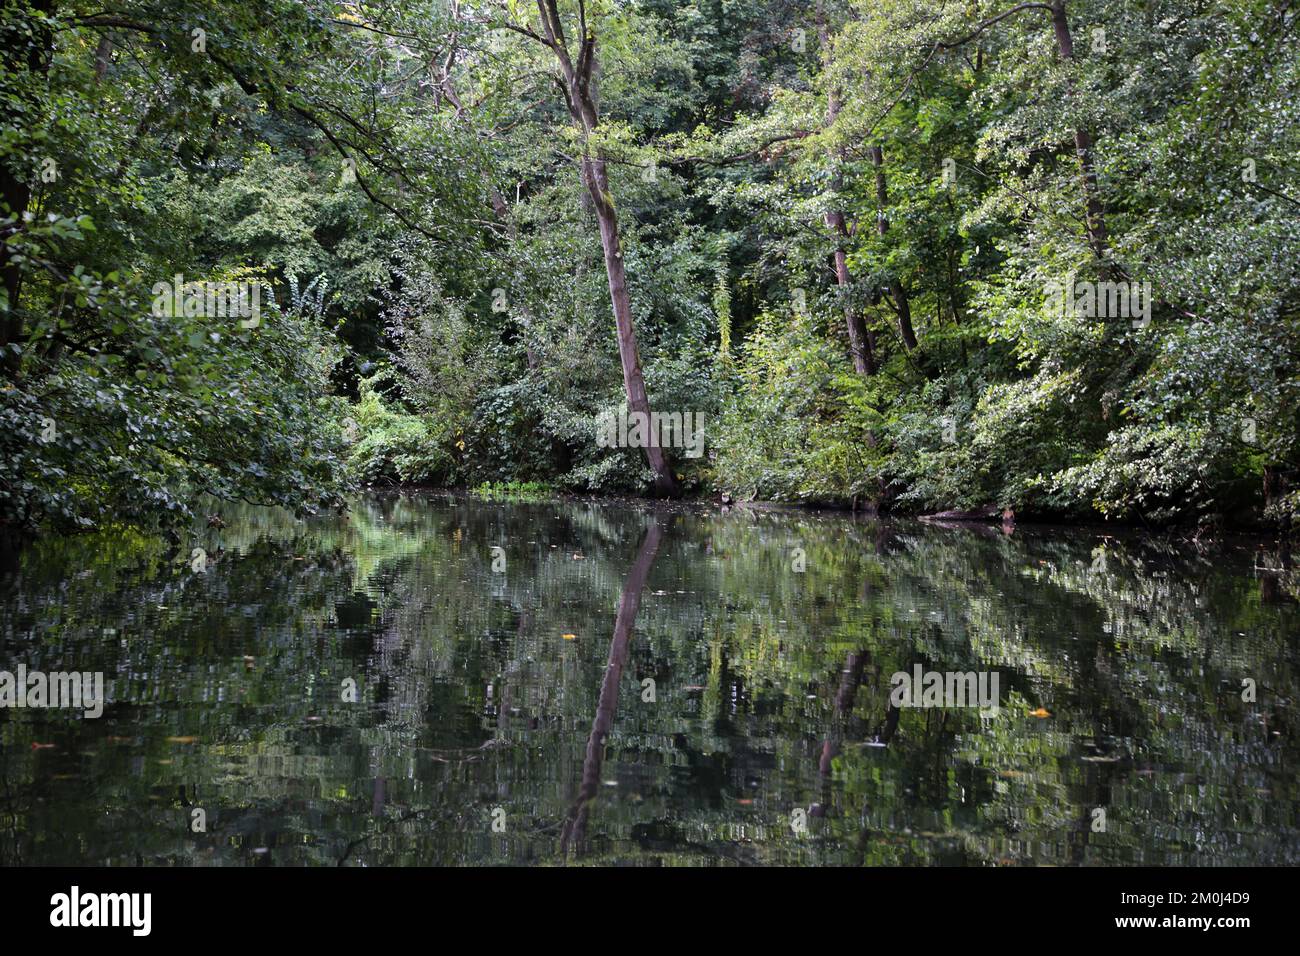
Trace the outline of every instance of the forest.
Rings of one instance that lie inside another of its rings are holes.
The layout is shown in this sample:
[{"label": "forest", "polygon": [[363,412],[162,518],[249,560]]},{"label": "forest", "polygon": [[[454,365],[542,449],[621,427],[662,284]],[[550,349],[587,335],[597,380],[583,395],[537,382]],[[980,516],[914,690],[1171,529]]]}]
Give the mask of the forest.
[{"label": "forest", "polygon": [[[488,916],[433,903],[428,880],[304,884],[198,883],[221,867],[980,867],[955,893],[884,878],[867,882],[876,925],[982,927],[995,911],[1025,939],[1027,912],[1052,922],[1042,939],[1153,910],[1117,909],[1120,893],[1214,891],[1231,908],[1174,911],[1176,919],[1258,919],[1236,868],[1300,862],[1300,56],[1293,0],[0,0],[0,867],[22,867],[4,911],[63,927],[76,894],[148,889],[188,943],[205,916],[245,938],[260,914],[294,939],[356,922],[369,944],[398,918],[534,930],[565,914],[588,936],[591,888],[551,880],[456,887]],[[1126,866],[1218,868],[1152,881],[998,883],[989,869],[1045,866],[1073,875]],[[671,888],[648,927],[683,936]],[[546,901],[537,922],[518,915],[523,898]],[[729,933],[758,924],[709,913]]]},{"label": "forest", "polygon": [[205,500],[279,505],[304,515],[337,508],[358,488],[398,486],[799,502],[909,515],[946,511],[1212,529],[1288,525],[1300,508],[1300,122],[1299,11],[1290,0],[799,0],[257,0],[3,0],[0,155],[0,524],[17,529],[169,528],[192,519]]}]

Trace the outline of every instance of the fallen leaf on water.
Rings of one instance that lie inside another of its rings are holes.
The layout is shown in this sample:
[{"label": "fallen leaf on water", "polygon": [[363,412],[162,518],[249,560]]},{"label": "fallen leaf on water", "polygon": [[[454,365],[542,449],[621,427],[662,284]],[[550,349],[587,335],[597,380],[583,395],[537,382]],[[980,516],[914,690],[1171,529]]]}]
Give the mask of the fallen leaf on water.
[{"label": "fallen leaf on water", "polygon": [[166,741],[170,743],[185,744],[193,744],[199,740],[199,738],[195,736],[171,736],[166,738]]},{"label": "fallen leaf on water", "polygon": [[565,640],[576,640],[576,635],[571,633],[566,633],[561,636]]},{"label": "fallen leaf on water", "polygon": [[738,799],[737,802],[740,805],[751,805],[754,803],[753,799],[744,798],[746,799]]},{"label": "fallen leaf on water", "polygon": [[172,765],[173,761],[170,759],[161,759],[157,761],[158,764],[166,766]]},{"label": "fallen leaf on water", "polygon": [[1040,707],[1035,710],[1029,712],[1029,716],[1040,718],[1048,718],[1052,716],[1046,709]]}]

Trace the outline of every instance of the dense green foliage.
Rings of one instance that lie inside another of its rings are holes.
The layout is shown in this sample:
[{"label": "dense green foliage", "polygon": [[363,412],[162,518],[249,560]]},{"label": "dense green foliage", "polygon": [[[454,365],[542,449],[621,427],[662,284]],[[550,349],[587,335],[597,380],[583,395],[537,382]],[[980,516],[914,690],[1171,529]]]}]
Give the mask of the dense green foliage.
[{"label": "dense green foliage", "polygon": [[[186,517],[202,494],[309,510],[336,505],[349,486],[392,483],[646,492],[654,475],[637,449],[600,447],[595,424],[626,399],[598,219],[578,166],[594,155],[606,162],[650,407],[704,415],[705,455],[669,454],[685,491],[823,502],[866,502],[904,512],[994,506],[1032,514],[1201,523],[1250,515],[1288,522],[1300,508],[1300,190],[1300,75],[1295,10],[1282,0],[1072,0],[1030,5],[892,0],[565,0],[555,6],[566,38],[548,46],[536,3],[140,0],[3,0],[1,106],[0,523],[88,526],[119,518],[148,524]],[[189,281],[266,283],[260,323],[151,308],[154,286],[179,274]],[[1149,320],[1057,305],[1052,289],[1094,282],[1148,287]],[[578,61],[592,50],[600,124],[578,129],[557,83],[558,45]]]}]

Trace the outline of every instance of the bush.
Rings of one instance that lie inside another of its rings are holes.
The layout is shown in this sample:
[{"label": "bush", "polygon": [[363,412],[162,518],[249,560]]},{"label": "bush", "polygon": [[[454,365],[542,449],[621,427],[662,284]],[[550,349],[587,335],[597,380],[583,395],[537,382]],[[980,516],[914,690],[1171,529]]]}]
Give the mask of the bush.
[{"label": "bush", "polygon": [[351,476],[358,482],[369,485],[387,482],[413,484],[444,484],[453,482],[454,460],[447,449],[452,437],[437,426],[437,419],[408,413],[386,404],[375,389],[381,374],[361,381],[361,400],[352,410],[353,420],[345,430],[355,439],[348,460]]},{"label": "bush", "polygon": [[1194,517],[1201,519],[1237,502],[1222,497],[1224,492],[1234,488],[1241,497],[1245,481],[1237,480],[1240,456],[1230,435],[1223,429],[1184,423],[1175,425],[1147,424],[1130,426],[1113,432],[1106,447],[1090,462],[1067,469],[1057,477],[1053,485],[1063,493],[1086,502],[1107,517],[1163,522]]}]

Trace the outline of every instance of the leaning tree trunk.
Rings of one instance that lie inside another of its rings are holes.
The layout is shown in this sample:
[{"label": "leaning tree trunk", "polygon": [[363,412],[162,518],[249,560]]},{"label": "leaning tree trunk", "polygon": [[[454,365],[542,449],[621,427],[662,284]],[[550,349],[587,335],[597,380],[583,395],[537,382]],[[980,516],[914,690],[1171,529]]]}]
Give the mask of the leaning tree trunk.
[{"label": "leaning tree trunk", "polygon": [[[561,72],[566,105],[583,140],[582,176],[599,222],[610,296],[616,324],[628,410],[649,417],[648,400],[635,332],[632,309],[627,287],[618,219],[611,192],[604,157],[598,152],[593,155],[586,141],[600,123],[593,87],[597,59],[595,31],[584,23],[576,65],[570,55],[556,0],[537,0],[542,34],[525,31],[553,51]],[[674,495],[679,489],[661,447],[647,443],[644,452],[655,477],[655,488],[660,494]]]},{"label": "leaning tree trunk", "polygon": [[[642,413],[648,422],[650,412],[644,378],[640,362],[620,237],[617,214],[610,195],[605,162],[597,158],[586,158],[583,163],[585,180],[595,208],[600,230],[610,296],[616,323],[619,350],[629,411]],[[677,486],[662,449],[656,444],[654,434],[644,450],[649,464],[655,475],[655,489],[662,494],[676,494]]]}]

